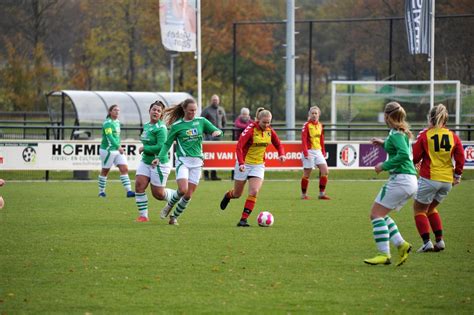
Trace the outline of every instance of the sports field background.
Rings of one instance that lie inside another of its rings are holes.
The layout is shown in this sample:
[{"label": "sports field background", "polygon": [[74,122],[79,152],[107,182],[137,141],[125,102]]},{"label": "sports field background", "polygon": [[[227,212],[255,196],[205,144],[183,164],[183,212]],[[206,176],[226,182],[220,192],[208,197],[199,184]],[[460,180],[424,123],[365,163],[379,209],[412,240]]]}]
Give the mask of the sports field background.
[{"label": "sports field background", "polygon": [[[284,314],[307,313],[434,313],[473,314],[474,283],[472,250],[474,241],[472,213],[474,201],[472,181],[466,180],[456,186],[439,209],[444,221],[446,250],[440,253],[411,254],[406,264],[395,268],[397,257],[394,249],[393,264],[388,266],[367,266],[362,261],[376,253],[368,214],[374,198],[384,181],[373,180],[329,180],[328,191],[332,201],[300,200],[298,174],[280,180],[275,172],[265,182],[250,220],[252,228],[236,228],[245,198],[231,201],[227,210],[220,211],[218,205],[223,194],[232,185],[232,181],[212,182],[202,181],[188,208],[179,221],[180,226],[169,226],[157,213],[164,203],[152,200],[149,192],[151,223],[136,223],[137,210],[133,198],[129,199],[118,181],[108,182],[106,199],[97,198],[97,182],[8,182],[0,191],[6,201],[6,207],[0,211],[0,313],[209,313],[251,313]],[[398,213],[393,215],[404,237],[417,248],[422,244],[414,224],[411,201]],[[263,210],[272,211],[276,222],[272,228],[261,228],[256,225],[257,213]],[[317,187],[314,177],[309,187],[314,197]],[[176,187],[172,179],[168,186]]]}]

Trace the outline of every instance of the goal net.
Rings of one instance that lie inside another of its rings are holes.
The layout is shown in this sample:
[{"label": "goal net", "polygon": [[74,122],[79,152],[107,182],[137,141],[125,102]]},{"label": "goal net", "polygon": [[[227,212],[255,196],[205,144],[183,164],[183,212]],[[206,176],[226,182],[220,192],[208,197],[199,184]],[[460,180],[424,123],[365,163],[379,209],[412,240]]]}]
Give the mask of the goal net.
[{"label": "goal net", "polygon": [[[371,126],[375,127],[384,125],[383,115],[383,111],[385,104],[391,101],[399,102],[404,108],[407,113],[407,119],[411,126],[426,126],[426,118],[430,108],[430,81],[332,81],[331,114],[331,124],[339,128],[343,128],[349,126]],[[449,125],[460,124],[460,106],[461,86],[460,81],[435,81],[434,88],[434,104],[443,103],[447,108],[450,114],[449,121]],[[337,135],[335,131],[331,132],[332,140],[337,140]]]}]

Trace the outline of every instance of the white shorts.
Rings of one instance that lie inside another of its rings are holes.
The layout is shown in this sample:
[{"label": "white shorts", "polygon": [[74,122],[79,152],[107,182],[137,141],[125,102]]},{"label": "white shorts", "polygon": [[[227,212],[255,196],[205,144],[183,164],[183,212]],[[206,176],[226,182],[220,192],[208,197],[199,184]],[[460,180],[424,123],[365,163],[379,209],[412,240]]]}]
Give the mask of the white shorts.
[{"label": "white shorts", "polygon": [[308,150],[308,158],[305,158],[304,155],[302,156],[303,168],[308,169],[312,169],[316,167],[319,165],[323,164],[327,165],[327,163],[323,155],[321,150]]},{"label": "white shorts", "polygon": [[376,198],[375,202],[389,209],[397,211],[401,209],[410,198],[414,197],[417,191],[417,179],[415,175],[403,174],[396,174],[390,176],[388,181],[382,188]]},{"label": "white shorts", "polygon": [[176,159],[176,180],[181,179],[187,179],[191,183],[198,185],[200,180],[203,161],[201,158],[191,157],[180,157]]},{"label": "white shorts", "polygon": [[240,171],[238,162],[237,161],[234,170],[234,180],[244,181],[248,179],[250,177],[257,177],[262,179],[263,181],[264,177],[265,169],[265,165],[263,164],[255,164],[257,165],[249,164],[244,164],[245,168],[243,172]]},{"label": "white shorts", "polygon": [[114,164],[115,166],[122,165],[128,165],[126,157],[117,150],[113,151],[109,151],[102,149],[99,150],[102,167],[104,169],[110,169]]},{"label": "white shorts", "polygon": [[436,181],[420,177],[418,180],[418,190],[416,195],[415,200],[421,203],[426,205],[431,204],[433,200],[435,200],[440,203],[441,203],[448,194],[452,188],[452,183]]},{"label": "white shorts", "polygon": [[146,164],[142,161],[140,161],[135,175],[140,175],[145,176],[149,178],[152,185],[158,187],[166,187],[167,180],[170,173],[171,168],[171,164],[161,164],[155,167]]}]

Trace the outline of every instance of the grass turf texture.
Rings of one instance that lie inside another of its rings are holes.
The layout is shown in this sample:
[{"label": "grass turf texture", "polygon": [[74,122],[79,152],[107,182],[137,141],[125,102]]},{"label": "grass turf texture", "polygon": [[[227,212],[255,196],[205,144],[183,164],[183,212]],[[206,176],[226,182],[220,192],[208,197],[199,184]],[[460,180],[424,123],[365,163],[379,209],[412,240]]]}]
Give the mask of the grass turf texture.
[{"label": "grass turf texture", "polygon": [[[472,226],[473,182],[465,181],[454,189],[439,208],[444,222],[447,249],[440,253],[411,254],[404,266],[395,267],[396,251],[392,246],[393,262],[391,266],[368,266],[362,262],[376,253],[368,213],[374,198],[383,183],[379,181],[329,181],[328,192],[332,201],[300,200],[299,181],[265,181],[250,221],[252,228],[236,228],[245,198],[232,200],[226,211],[219,210],[218,205],[223,194],[233,183],[229,181],[201,183],[187,210],[179,221],[181,226],[170,226],[158,216],[163,203],[150,199],[150,223],[136,223],[137,210],[133,198],[127,199],[119,182],[108,182],[106,199],[98,198],[96,182],[10,183],[0,189],[7,205],[0,213],[0,313],[72,312],[77,313],[216,313],[220,312],[249,313],[473,313],[473,294],[472,251],[474,236]],[[422,244],[413,221],[411,200],[399,213],[393,215],[403,235],[416,249]],[[256,223],[257,213],[263,210],[272,211],[276,222],[272,228],[259,228]],[[318,187],[314,178],[309,186],[313,196]]]}]

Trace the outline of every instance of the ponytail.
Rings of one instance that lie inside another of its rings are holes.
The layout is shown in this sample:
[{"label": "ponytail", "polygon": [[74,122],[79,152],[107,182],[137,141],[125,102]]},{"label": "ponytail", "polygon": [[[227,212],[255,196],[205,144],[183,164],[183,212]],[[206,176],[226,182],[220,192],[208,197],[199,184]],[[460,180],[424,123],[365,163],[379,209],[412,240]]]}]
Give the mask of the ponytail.
[{"label": "ponytail", "polygon": [[385,107],[384,111],[386,123],[392,128],[402,132],[406,134],[410,138],[412,138],[412,134],[409,129],[409,125],[406,121],[406,112],[400,104],[396,102],[389,102]]},{"label": "ponytail", "polygon": [[168,126],[172,124],[179,119],[184,117],[185,112],[184,111],[187,107],[189,104],[196,103],[194,99],[190,98],[186,99],[182,102],[178,104],[171,107],[165,109],[164,114],[164,120],[165,122]]},{"label": "ponytail", "polygon": [[446,108],[443,104],[437,104],[439,105],[433,107],[430,111],[428,117],[429,122],[432,126],[436,128],[440,128],[445,126],[448,120],[448,112]]}]

